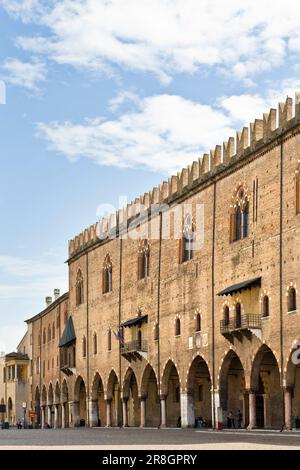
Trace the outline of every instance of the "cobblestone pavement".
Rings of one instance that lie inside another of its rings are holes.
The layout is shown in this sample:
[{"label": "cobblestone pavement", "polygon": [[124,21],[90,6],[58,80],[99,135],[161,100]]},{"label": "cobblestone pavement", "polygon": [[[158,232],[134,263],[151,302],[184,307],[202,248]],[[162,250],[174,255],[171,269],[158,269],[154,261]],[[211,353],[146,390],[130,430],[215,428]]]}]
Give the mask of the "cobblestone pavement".
[{"label": "cobblestone pavement", "polygon": [[12,429],[8,430],[0,430],[0,450],[15,448],[32,449],[129,449],[247,449],[300,449],[300,433],[296,432],[246,431],[221,431],[186,429],[149,429],[128,428],[124,429],[114,428],[77,428],[79,429],[21,430]]}]

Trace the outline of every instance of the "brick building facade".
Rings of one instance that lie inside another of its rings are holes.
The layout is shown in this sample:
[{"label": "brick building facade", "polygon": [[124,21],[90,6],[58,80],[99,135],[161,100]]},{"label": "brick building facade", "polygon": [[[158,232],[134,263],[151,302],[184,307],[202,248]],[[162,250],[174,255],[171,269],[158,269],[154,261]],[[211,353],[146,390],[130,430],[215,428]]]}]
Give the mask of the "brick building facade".
[{"label": "brick building facade", "polygon": [[[84,425],[91,426],[194,426],[196,418],[202,418],[216,427],[226,422],[230,411],[244,427],[291,428],[300,412],[300,372],[295,341],[300,339],[299,306],[300,206],[300,103],[297,94],[295,108],[290,97],[278,108],[278,121],[273,109],[227,142],[214,150],[112,216],[90,227],[69,243],[69,293],[58,298],[43,311],[28,321],[32,329],[33,345],[33,398],[38,423],[59,427]],[[181,227],[175,231],[175,214],[180,214]]]}]

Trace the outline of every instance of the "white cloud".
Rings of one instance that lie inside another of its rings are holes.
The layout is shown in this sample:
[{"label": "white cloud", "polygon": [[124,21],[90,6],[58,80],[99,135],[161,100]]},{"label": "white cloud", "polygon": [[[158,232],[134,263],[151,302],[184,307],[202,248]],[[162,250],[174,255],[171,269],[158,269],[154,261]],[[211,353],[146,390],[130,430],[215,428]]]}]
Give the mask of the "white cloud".
[{"label": "white cloud", "polygon": [[23,62],[18,59],[14,58],[9,58],[4,61],[1,67],[2,71],[1,75],[4,81],[12,84],[16,86],[20,86],[32,91],[37,91],[38,87],[38,84],[46,79],[46,67],[44,63],[38,60],[34,60],[33,62]]},{"label": "white cloud", "polygon": [[121,106],[123,104],[126,102],[131,102],[137,105],[139,104],[140,100],[139,101],[139,96],[137,94],[130,91],[122,91],[114,97],[113,98],[109,100],[109,107],[110,111],[114,112],[118,110]]},{"label": "white cloud", "polygon": [[263,96],[257,93],[253,94],[244,94],[220,97],[217,101],[218,106],[219,106],[226,111],[233,122],[240,122],[247,127],[249,122],[253,122],[256,117],[261,119],[264,112],[268,112],[270,108],[277,108],[278,102],[284,102],[287,96],[294,98],[295,91],[300,91],[300,79],[296,78],[290,78],[272,83]]},{"label": "white cloud", "polygon": [[299,41],[299,33],[300,21],[298,0],[287,0],[283,2],[275,2],[271,0],[260,0],[259,5],[252,0],[221,0],[126,0],[84,0],[80,1],[66,0],[50,3],[47,7],[37,9],[35,1],[12,2],[5,0],[4,5],[9,12],[17,14],[25,20],[32,14],[32,20],[48,29],[48,35],[18,37],[18,44],[27,50],[45,54],[51,59],[61,63],[106,72],[116,65],[132,70],[154,73],[162,82],[168,83],[174,74],[182,72],[192,74],[204,68],[209,69],[214,66],[232,78],[244,81],[246,85],[253,84],[251,77],[281,65],[289,54],[300,52]]},{"label": "white cloud", "polygon": [[222,112],[207,105],[196,103],[174,95],[159,95],[139,100],[137,109],[123,114],[114,120],[106,120],[100,119],[88,120],[81,124],[69,122],[60,123],[54,122],[48,124],[38,123],[38,132],[41,137],[47,140],[52,148],[66,155],[69,159],[73,160],[79,157],[85,157],[103,165],[122,167],[142,167],[152,170],[167,173],[176,171],[199,156],[201,150],[207,149],[231,132],[230,119]]},{"label": "white cloud", "polygon": [[37,13],[41,13],[43,9],[40,0],[0,0],[0,5],[10,14],[14,17],[22,19],[25,22],[35,19]]},{"label": "white cloud", "polygon": [[49,148],[63,154],[72,161],[82,158],[87,158],[98,164],[105,166],[143,168],[168,174],[174,173],[199,157],[203,152],[207,152],[217,144],[221,144],[243,126],[247,126],[257,118],[262,118],[264,112],[268,112],[271,107],[277,107],[278,101],[284,101],[287,95],[294,97],[294,92],[300,89],[300,79],[291,78],[283,81],[274,82],[264,96],[257,93],[235,95],[219,97],[213,106],[192,101],[176,95],[160,95],[147,97],[143,99],[132,93],[124,92],[109,102],[110,109],[117,110],[125,100],[129,100],[133,109],[125,111],[115,118],[110,120],[102,118],[88,119],[81,123],[74,123],[70,121],[44,123],[40,121],[37,125],[37,135],[48,142]]}]

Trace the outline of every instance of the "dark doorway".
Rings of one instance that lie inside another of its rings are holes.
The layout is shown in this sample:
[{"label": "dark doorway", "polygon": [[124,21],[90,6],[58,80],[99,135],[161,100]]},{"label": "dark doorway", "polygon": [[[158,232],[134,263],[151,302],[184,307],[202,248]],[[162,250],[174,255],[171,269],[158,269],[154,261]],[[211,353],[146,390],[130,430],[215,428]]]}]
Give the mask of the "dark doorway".
[{"label": "dark doorway", "polygon": [[264,428],[264,399],[262,395],[256,395],[256,424],[258,428]]}]

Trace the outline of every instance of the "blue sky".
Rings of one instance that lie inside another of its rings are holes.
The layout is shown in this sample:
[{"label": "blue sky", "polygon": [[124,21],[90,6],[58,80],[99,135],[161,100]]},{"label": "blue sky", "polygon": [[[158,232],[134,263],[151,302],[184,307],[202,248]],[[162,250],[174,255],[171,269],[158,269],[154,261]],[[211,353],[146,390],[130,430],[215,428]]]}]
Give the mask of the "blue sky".
[{"label": "blue sky", "polygon": [[119,196],[126,196],[130,200],[143,193],[229,137],[253,120],[300,88],[300,18],[298,2],[261,0],[258,15],[256,2],[227,0],[225,9],[223,0],[114,0],[48,1],[26,0],[0,0],[0,78],[6,85],[6,104],[0,105],[0,145],[1,149],[0,198],[1,215],[0,254],[0,351],[14,349],[25,328],[23,321],[43,308],[45,296],[52,294],[54,288],[67,289],[67,241],[99,218],[100,204],[111,204],[117,208]]}]

